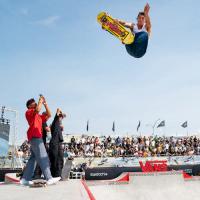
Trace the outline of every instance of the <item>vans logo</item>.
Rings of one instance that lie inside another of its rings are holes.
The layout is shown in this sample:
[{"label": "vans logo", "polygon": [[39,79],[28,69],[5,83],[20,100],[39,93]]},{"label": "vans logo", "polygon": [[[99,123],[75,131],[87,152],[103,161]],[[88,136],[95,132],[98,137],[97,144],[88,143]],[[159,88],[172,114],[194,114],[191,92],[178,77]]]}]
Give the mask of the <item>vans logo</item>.
[{"label": "vans logo", "polygon": [[167,161],[165,160],[157,160],[153,161],[146,161],[146,162],[144,165],[142,161],[139,161],[140,166],[143,172],[150,172],[163,171],[167,171]]}]

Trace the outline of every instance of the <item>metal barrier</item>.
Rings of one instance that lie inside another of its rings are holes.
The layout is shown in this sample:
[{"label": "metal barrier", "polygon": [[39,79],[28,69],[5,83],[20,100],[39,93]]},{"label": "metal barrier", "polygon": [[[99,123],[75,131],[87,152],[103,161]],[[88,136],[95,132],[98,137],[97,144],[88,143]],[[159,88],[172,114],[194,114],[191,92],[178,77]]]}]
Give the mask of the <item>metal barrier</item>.
[{"label": "metal barrier", "polygon": [[83,172],[76,172],[70,171],[70,179],[81,179],[85,177],[85,173]]}]

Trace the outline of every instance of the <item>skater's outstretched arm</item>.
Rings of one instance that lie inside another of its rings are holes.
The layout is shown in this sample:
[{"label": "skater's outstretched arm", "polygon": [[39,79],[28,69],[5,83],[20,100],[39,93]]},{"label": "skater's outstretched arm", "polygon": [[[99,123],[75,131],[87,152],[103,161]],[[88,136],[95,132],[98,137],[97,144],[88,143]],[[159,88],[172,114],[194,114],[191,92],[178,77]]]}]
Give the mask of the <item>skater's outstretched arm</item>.
[{"label": "skater's outstretched arm", "polygon": [[148,3],[147,3],[144,8],[145,19],[146,25],[145,24],[146,28],[146,29],[149,35],[150,35],[151,31],[151,23],[150,19],[149,14],[150,7]]},{"label": "skater's outstretched arm", "polygon": [[116,21],[117,22],[121,24],[123,26],[130,29],[132,32],[133,30],[133,28],[134,24],[132,23],[126,22],[121,20],[115,19]]}]

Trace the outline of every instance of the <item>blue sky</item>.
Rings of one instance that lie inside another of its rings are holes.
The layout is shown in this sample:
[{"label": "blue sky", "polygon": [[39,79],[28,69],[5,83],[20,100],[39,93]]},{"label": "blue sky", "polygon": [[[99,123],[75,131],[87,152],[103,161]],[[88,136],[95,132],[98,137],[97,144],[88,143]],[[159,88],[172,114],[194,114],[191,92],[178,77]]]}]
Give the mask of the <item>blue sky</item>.
[{"label": "blue sky", "polygon": [[22,0],[0,0],[0,67],[1,71],[0,104],[19,110],[19,116],[18,143],[26,137],[27,124],[24,116],[26,100],[32,97],[38,98],[38,94],[42,93],[47,99],[53,114],[58,106],[69,115],[64,121],[65,133],[85,133],[86,123],[90,119],[90,134],[94,133],[107,134],[111,133],[112,123],[115,119],[116,127],[116,134],[136,133],[136,128],[139,120],[141,120],[141,132],[149,135],[152,131],[148,124],[152,124],[159,118],[166,121],[166,128],[156,130],[157,134],[173,135],[177,134],[181,135],[186,134],[186,130],[180,127],[181,123],[188,120],[188,133],[200,133],[200,121],[199,117],[200,111],[200,81],[199,77],[200,71],[200,15],[199,10],[200,2],[196,0],[164,0],[158,1],[154,0],[148,1],[151,7],[150,14],[152,25],[152,33],[146,55],[140,59],[135,59],[128,55],[123,45],[111,35],[101,29],[96,20],[96,15],[101,11],[106,11],[116,18],[123,19],[129,21],[135,21],[138,11],[143,10],[146,1],[130,0],[78,0],[36,0],[32,1]]}]

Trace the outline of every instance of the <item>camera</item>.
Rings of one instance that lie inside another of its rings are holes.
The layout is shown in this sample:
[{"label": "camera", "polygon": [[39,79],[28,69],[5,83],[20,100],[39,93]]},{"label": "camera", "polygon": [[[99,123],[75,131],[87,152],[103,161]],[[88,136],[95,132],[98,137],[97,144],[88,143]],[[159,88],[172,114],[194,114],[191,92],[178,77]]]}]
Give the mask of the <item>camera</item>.
[{"label": "camera", "polygon": [[66,116],[67,115],[61,112],[59,113],[59,117],[65,118]]}]

